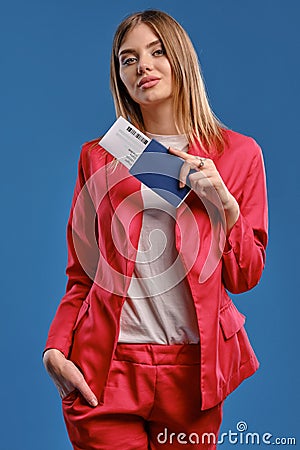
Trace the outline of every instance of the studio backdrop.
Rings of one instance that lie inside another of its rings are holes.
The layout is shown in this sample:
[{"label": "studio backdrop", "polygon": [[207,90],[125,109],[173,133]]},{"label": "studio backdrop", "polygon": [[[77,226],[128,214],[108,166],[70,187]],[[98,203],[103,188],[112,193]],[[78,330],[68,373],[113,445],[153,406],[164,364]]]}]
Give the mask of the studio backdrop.
[{"label": "studio backdrop", "polygon": [[[109,60],[113,34],[120,21],[129,13],[149,8],[162,9],[175,17],[189,33],[199,56],[211,104],[215,113],[229,128],[255,138],[262,148],[266,166],[270,213],[270,233],[266,269],[258,286],[248,293],[232,297],[239,310],[247,317],[246,328],[261,365],[259,371],[239,387],[225,402],[221,449],[268,446],[262,439],[287,447],[295,437],[299,445],[299,297],[299,96],[299,2],[295,0],[254,0],[250,1],[224,0],[174,2],[170,0],[142,0],[103,2],[96,0],[75,0],[29,1],[13,0],[2,4],[0,21],[1,45],[1,181],[2,185],[1,254],[1,427],[0,448],[4,450],[66,450],[70,448],[62,417],[60,399],[42,364],[42,353],[49,325],[65,289],[66,242],[65,233],[81,145],[85,142],[103,135],[116,117],[109,89]],[[256,441],[247,445],[242,442],[246,431],[257,434]]]}]

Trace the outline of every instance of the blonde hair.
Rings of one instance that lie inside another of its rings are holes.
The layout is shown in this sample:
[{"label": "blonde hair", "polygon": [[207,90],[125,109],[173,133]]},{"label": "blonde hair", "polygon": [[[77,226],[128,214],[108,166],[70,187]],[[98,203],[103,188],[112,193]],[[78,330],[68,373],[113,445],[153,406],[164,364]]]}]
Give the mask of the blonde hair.
[{"label": "blonde hair", "polygon": [[142,23],[148,25],[159,38],[164,48],[172,70],[174,89],[174,118],[178,133],[184,133],[190,142],[199,141],[206,152],[211,153],[215,150],[220,154],[224,148],[224,126],[214,114],[209,104],[198,58],[190,38],[182,27],[176,20],[166,13],[158,10],[148,10],[132,14],[123,20],[116,31],[113,42],[111,59],[110,82],[117,117],[122,116],[131,122],[142,131],[146,132],[139,104],[133,101],[121,79],[119,72],[120,66],[118,54],[125,36],[137,25]]}]

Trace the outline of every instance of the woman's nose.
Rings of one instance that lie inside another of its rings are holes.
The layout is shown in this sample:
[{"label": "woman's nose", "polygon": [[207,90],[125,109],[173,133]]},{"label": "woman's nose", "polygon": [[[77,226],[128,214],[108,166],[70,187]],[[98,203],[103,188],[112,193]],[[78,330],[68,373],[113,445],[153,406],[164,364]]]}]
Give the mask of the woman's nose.
[{"label": "woman's nose", "polygon": [[141,74],[146,72],[152,70],[152,65],[149,59],[147,58],[141,58],[139,61],[137,69],[138,69],[138,73]]}]

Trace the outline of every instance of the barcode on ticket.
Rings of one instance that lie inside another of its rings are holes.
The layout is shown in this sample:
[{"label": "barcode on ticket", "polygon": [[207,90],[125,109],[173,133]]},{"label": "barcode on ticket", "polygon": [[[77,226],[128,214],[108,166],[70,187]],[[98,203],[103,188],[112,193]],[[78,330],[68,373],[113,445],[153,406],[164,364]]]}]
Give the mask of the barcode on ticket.
[{"label": "barcode on ticket", "polygon": [[146,145],[149,141],[142,136],[142,135],[132,128],[133,127],[128,126],[125,130],[132,134],[135,138],[139,139],[142,143]]}]

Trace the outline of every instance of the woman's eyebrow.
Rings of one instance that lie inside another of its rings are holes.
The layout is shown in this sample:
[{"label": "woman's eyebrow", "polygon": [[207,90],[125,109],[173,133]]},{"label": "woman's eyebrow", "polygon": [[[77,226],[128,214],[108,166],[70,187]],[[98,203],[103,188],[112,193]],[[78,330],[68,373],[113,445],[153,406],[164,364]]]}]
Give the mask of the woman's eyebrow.
[{"label": "woman's eyebrow", "polygon": [[[122,54],[133,53],[136,51],[135,49],[127,48],[128,49],[123,49],[123,50],[119,52],[119,56],[124,55]],[[161,40],[160,39],[156,39],[158,40],[153,41],[146,45],[146,47],[147,49],[152,47],[158,44],[161,44]]]}]

